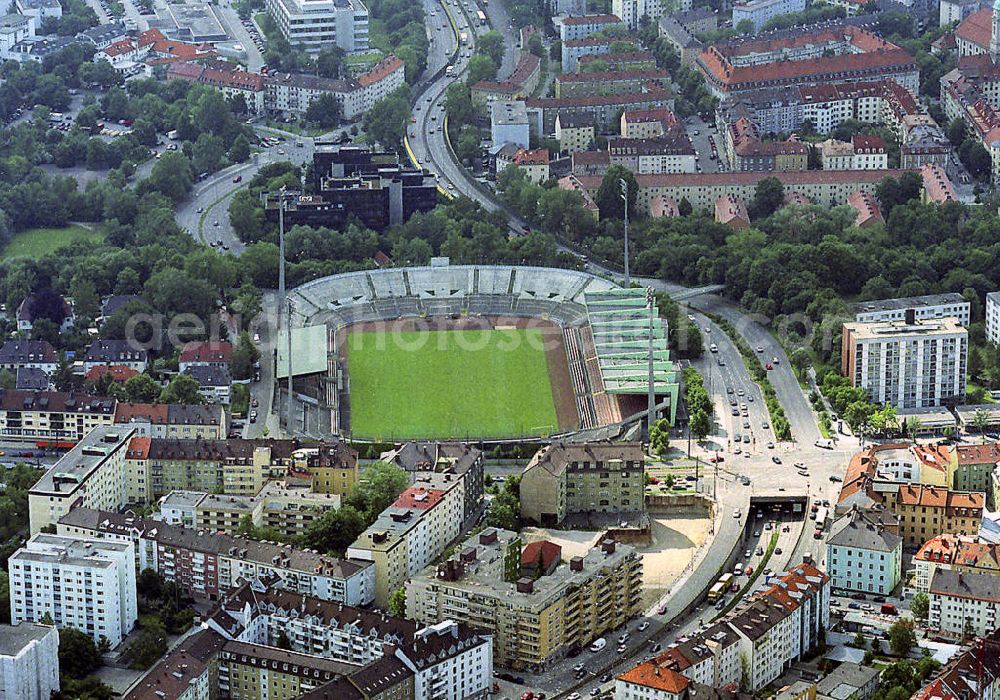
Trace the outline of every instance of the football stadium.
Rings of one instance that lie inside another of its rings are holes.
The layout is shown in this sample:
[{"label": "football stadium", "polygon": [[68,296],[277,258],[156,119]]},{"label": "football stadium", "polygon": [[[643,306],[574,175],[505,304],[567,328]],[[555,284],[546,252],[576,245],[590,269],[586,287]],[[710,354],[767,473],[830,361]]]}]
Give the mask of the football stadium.
[{"label": "football stadium", "polygon": [[345,436],[358,441],[393,442],[415,439],[453,439],[494,441],[571,436],[612,437],[646,414],[651,354],[654,390],[661,415],[675,419],[678,377],[668,352],[666,323],[648,304],[645,289],[624,289],[602,278],[572,270],[506,266],[443,266],[391,268],[342,274],[316,280],[291,290],[291,352],[287,333],[278,338],[275,359],[283,414],[289,364],[293,375],[292,433],[313,437]]}]

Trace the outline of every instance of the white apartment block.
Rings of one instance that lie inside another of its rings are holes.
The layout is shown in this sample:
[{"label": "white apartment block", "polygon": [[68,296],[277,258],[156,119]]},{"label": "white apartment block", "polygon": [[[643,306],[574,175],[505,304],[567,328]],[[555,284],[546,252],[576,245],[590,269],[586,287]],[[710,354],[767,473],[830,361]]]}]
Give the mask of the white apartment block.
[{"label": "white apartment block", "polygon": [[[901,321],[905,319],[906,310],[912,309],[916,320],[939,319],[951,317],[957,319],[960,324],[967,327],[971,319],[971,304],[958,293],[940,294],[862,302],[855,303],[850,309],[855,313],[855,321],[862,323]],[[1000,304],[1000,293],[994,301]],[[987,295],[987,310],[989,307],[989,295]]]},{"label": "white apartment block", "polygon": [[638,28],[639,21],[643,16],[647,16],[655,24],[669,9],[673,9],[673,3],[668,0],[612,0],[612,13],[621,19],[631,31]]},{"label": "white apartment block", "polygon": [[985,314],[986,322],[986,337],[989,342],[995,345],[1000,343],[1000,292],[991,292],[986,295],[986,310]]},{"label": "white apartment block", "polygon": [[60,690],[58,653],[59,645],[59,635],[55,626],[26,622],[22,622],[14,626],[0,625],[0,700],[50,700],[51,694]]},{"label": "white apartment block", "polygon": [[973,636],[982,637],[999,628],[997,617],[1000,606],[1000,592],[997,585],[997,577],[991,573],[967,573],[939,567],[934,571],[929,590],[930,604],[928,619],[929,626],[944,633],[959,637]]},{"label": "white apartment block", "polygon": [[130,543],[89,540],[37,533],[9,559],[11,622],[40,621],[47,613],[58,628],[72,627],[87,634],[96,641],[105,636],[114,648],[134,627],[137,617],[136,582],[133,547]]},{"label": "white apartment block", "polygon": [[968,350],[968,330],[953,318],[916,321],[911,318],[900,322],[862,323],[845,323],[843,327],[842,350],[842,374],[851,380],[852,386],[864,388],[875,403],[891,405],[898,409],[906,409],[939,406],[945,400],[964,402],[966,390],[966,373]]},{"label": "white apartment block", "polygon": [[286,39],[294,46],[299,46],[308,51],[319,51],[325,48],[336,46],[349,53],[367,51],[369,47],[369,12],[361,0],[267,0],[266,9]]},{"label": "white apartment block", "polygon": [[264,76],[264,110],[284,116],[302,117],[314,100],[325,94],[332,94],[340,103],[344,120],[354,120],[372,108],[376,102],[387,96],[402,85],[405,79],[405,65],[398,57],[390,55],[354,80],[327,79],[307,74],[282,73],[274,71]]},{"label": "white apartment block", "polygon": [[33,535],[48,525],[55,525],[71,508],[81,506],[99,510],[118,511],[127,504],[127,496],[125,458],[134,429],[126,426],[99,426],[94,429],[50,468],[28,492],[30,531]]},{"label": "white apartment block", "polygon": [[805,0],[750,0],[746,2],[736,2],[732,9],[732,27],[737,27],[744,19],[753,22],[755,32],[760,30],[763,25],[772,18],[780,15],[805,10]]},{"label": "white apartment block", "polygon": [[[455,700],[485,696],[491,688],[493,668],[492,641],[490,637],[462,639],[462,627],[456,621],[447,620],[417,630],[411,646],[396,650],[396,657],[414,673],[414,697],[418,699]],[[428,662],[428,655],[431,660],[438,659],[436,663]]]}]

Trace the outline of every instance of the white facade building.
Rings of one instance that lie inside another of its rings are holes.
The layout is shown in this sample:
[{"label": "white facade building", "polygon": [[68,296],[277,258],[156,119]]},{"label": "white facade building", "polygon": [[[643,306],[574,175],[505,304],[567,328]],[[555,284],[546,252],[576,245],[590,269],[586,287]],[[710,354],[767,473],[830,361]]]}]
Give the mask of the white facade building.
[{"label": "white facade building", "polygon": [[749,19],[753,23],[755,32],[760,30],[763,25],[772,18],[780,15],[805,10],[805,0],[750,0],[746,2],[737,2],[733,5],[732,14],[732,27],[737,27],[739,23]]},{"label": "white facade building", "polygon": [[939,567],[934,571],[929,590],[930,604],[928,623],[931,628],[956,636],[986,636],[998,628],[997,614],[1000,609],[1000,591],[997,586],[997,577],[992,573],[977,573],[961,572]]},{"label": "white facade building", "polygon": [[529,122],[530,124],[524,101],[495,101],[490,105],[491,123],[491,138],[494,146],[501,146],[509,142],[526,149],[530,147]]},{"label": "white facade building", "polygon": [[899,410],[937,406],[946,400],[957,400],[959,404],[965,401],[968,346],[968,332],[954,317],[924,321],[876,323],[844,323],[842,344],[842,374],[851,380],[852,386],[865,388],[875,403],[892,405]]},{"label": "white facade building", "polygon": [[[971,315],[971,304],[958,293],[946,293],[931,295],[861,302],[854,304],[851,309],[855,314],[855,321],[862,323],[900,321],[904,320],[906,310],[913,309],[916,320],[937,319],[952,317],[957,319],[960,324],[967,327],[970,323]],[[987,295],[987,309],[989,305],[989,295]],[[1000,293],[996,300],[1000,304]]]},{"label": "white facade building", "polygon": [[[666,14],[666,10],[673,7],[672,3],[659,0],[612,0],[612,13],[620,18],[631,31],[637,29],[640,19],[644,16],[648,16],[651,21],[655,23]],[[680,6],[679,10],[690,9],[690,1],[685,8]]]},{"label": "white facade building", "polygon": [[294,46],[300,46],[308,51],[319,51],[336,45],[348,53],[368,51],[369,46],[369,12],[361,0],[267,0],[266,9],[286,39]]},{"label": "white facade building", "polygon": [[986,337],[988,341],[993,344],[1000,344],[1000,292],[991,292],[986,295],[986,310],[985,314],[986,322]]},{"label": "white facade building", "polygon": [[59,645],[59,635],[55,626],[26,622],[14,626],[0,625],[0,700],[50,700],[51,694],[60,690],[58,653]]},{"label": "white facade building", "polygon": [[136,584],[133,547],[130,543],[89,540],[40,533],[35,535],[9,559],[11,618],[13,622],[39,621],[48,613],[58,628],[72,627],[88,634],[96,641],[105,636],[114,648],[134,627],[137,617]]},{"label": "white facade building", "polygon": [[827,570],[834,588],[884,595],[890,595],[899,583],[901,576],[902,538],[886,529],[883,524],[868,517],[856,508],[833,524],[830,537],[827,542]]}]

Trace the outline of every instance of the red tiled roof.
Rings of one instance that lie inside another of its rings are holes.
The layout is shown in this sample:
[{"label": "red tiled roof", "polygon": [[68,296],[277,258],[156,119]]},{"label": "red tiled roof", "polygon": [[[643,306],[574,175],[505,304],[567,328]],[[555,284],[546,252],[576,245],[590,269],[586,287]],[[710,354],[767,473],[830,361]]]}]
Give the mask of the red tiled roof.
[{"label": "red tiled roof", "polygon": [[531,98],[524,100],[527,107],[546,109],[553,109],[609,105],[620,105],[664,101],[671,99],[671,93],[667,90],[648,90],[647,92],[597,96],[587,96],[563,98]]},{"label": "red tiled roof", "polygon": [[119,424],[132,422],[137,419],[142,420],[147,420],[151,423],[156,424],[167,424],[168,420],[168,404],[135,404],[120,402],[117,405],[115,413],[115,423]]},{"label": "red tiled roof", "polygon": [[669,80],[669,73],[661,69],[648,69],[646,70],[637,70],[617,71],[570,73],[560,75],[557,80],[564,83],[612,82],[626,80]]},{"label": "red tiled roof", "polygon": [[921,167],[920,171],[923,179],[924,189],[928,200],[933,202],[940,203],[957,200],[957,195],[953,186],[944,170],[937,164],[928,163]]},{"label": "red tiled roof", "polygon": [[588,37],[579,39],[569,40],[563,43],[563,46],[570,48],[590,46],[608,45],[612,43],[620,41],[634,43],[634,41],[627,37],[616,38],[606,37]]},{"label": "red tiled roof", "polygon": [[548,149],[543,148],[531,150],[527,150],[520,148],[514,156],[513,163],[520,165],[540,165],[549,163],[549,154]]},{"label": "red tiled roof", "polygon": [[428,489],[416,486],[412,486],[403,491],[393,504],[393,507],[407,509],[428,510],[441,501],[446,492],[442,490]]},{"label": "red tiled roof", "polygon": [[231,343],[227,341],[193,341],[185,344],[180,354],[179,361],[184,363],[191,362],[231,362],[233,348]]},{"label": "red tiled roof", "polygon": [[522,550],[521,561],[521,566],[534,566],[538,564],[541,556],[541,563],[540,567],[542,571],[546,570],[551,566],[554,561],[558,561],[561,557],[561,547],[553,542],[545,540],[528,543]]},{"label": "red tiled roof", "polygon": [[260,92],[264,89],[264,80],[261,74],[245,71],[236,66],[229,67],[222,62],[216,62],[218,67],[207,67],[201,75],[199,81],[200,82],[218,87],[226,87]]},{"label": "red tiled roof", "polygon": [[660,122],[663,126],[665,130],[677,126],[679,123],[674,113],[669,109],[664,107],[656,108],[625,110],[623,116],[626,123]]},{"label": "red tiled roof", "polygon": [[736,220],[746,222],[750,222],[745,205],[739,198],[731,194],[719,196],[715,203],[715,220],[721,223],[727,223]]},{"label": "red tiled roof", "polygon": [[603,150],[597,151],[579,151],[572,154],[572,159],[573,165],[601,165],[610,164],[610,155],[608,151]]},{"label": "red tiled roof", "polygon": [[655,218],[662,217],[666,217],[671,218],[680,216],[679,207],[678,203],[671,198],[663,195],[658,195],[652,199],[650,206],[650,216]]},{"label": "red tiled roof", "polygon": [[507,79],[509,83],[522,84],[528,80],[533,73],[539,70],[541,59],[533,54],[525,52],[523,52],[513,71]]},{"label": "red tiled roof", "polygon": [[882,153],[886,152],[887,146],[885,141],[881,137],[876,135],[857,134],[853,136],[852,141],[855,153],[866,151],[870,153]]},{"label": "red tiled roof", "polygon": [[138,47],[133,39],[124,39],[113,43],[101,50],[101,52],[107,56],[112,57],[134,52],[138,50]]},{"label": "red tiled roof", "polygon": [[357,81],[362,87],[366,87],[382,80],[400,68],[404,66],[404,62],[394,55],[389,55],[367,71],[358,76]]},{"label": "red tiled roof", "polygon": [[621,674],[617,678],[624,682],[651,688],[673,694],[678,695],[684,692],[690,683],[686,677],[670,669],[661,667],[651,662],[644,662]]},{"label": "red tiled roof", "polygon": [[984,49],[988,49],[991,40],[993,12],[992,6],[980,10],[966,17],[955,29],[955,37],[972,43]]},{"label": "red tiled roof", "polygon": [[148,458],[149,451],[151,446],[152,438],[148,437],[133,437],[130,441],[126,453],[126,458],[143,460]]},{"label": "red tiled roof", "polygon": [[118,382],[123,382],[141,373],[136,370],[122,365],[97,365],[86,372],[85,379],[91,381],[96,381],[106,374],[111,375],[113,381]]},{"label": "red tiled roof", "polygon": [[654,55],[648,51],[629,51],[629,52],[594,54],[590,54],[580,57],[578,60],[579,65],[583,66],[596,61],[605,61],[609,63],[622,63],[651,62],[655,61]]},{"label": "red tiled roof", "polygon": [[[800,171],[758,172],[685,173],[636,175],[639,188],[660,187],[746,185],[754,185],[765,177],[775,177],[786,185],[804,184],[877,183],[885,176],[898,178],[903,174],[913,170],[895,169],[881,170]],[[587,176],[580,179],[587,188],[596,190],[600,185],[602,178]]]},{"label": "red tiled roof", "polygon": [[1000,462],[1000,444],[996,443],[986,443],[984,444],[962,445],[957,446],[958,460],[958,464],[992,464]]},{"label": "red tiled roof", "polygon": [[954,508],[964,508],[976,510],[983,510],[985,494],[980,492],[959,492],[933,485],[911,484],[901,484],[899,487],[897,500],[899,504],[904,505],[953,509]]},{"label": "red tiled roof", "polygon": [[880,221],[884,220],[882,216],[876,200],[872,194],[865,192],[857,191],[848,196],[847,204],[851,206],[858,212],[854,222],[854,226],[861,227]]}]

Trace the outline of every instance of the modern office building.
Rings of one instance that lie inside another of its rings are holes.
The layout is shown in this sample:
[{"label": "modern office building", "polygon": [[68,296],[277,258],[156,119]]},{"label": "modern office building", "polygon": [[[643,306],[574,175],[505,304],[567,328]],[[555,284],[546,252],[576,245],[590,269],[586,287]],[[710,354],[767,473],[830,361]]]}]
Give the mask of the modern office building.
[{"label": "modern office building", "polygon": [[936,406],[946,402],[965,403],[968,348],[968,330],[954,318],[916,320],[915,313],[907,311],[903,321],[864,323],[845,323],[843,327],[841,370],[853,386],[866,389],[874,402],[893,406],[900,410]]},{"label": "modern office building", "polygon": [[130,543],[52,535],[40,533],[31,537],[9,560],[11,621],[15,623],[41,621],[47,613],[58,628],[72,627],[87,634],[97,641],[104,637],[115,648],[132,629],[138,616],[136,593],[136,573],[134,565],[134,549]]},{"label": "modern office building", "polygon": [[134,431],[123,426],[102,426],[95,428],[82,440],[54,464],[29,490],[28,499],[30,530],[32,534],[40,532],[44,527],[56,524],[61,516],[72,508],[81,506],[95,509],[117,511],[127,504],[126,469],[126,452]]},{"label": "modern office building", "polygon": [[59,646],[59,635],[55,626],[29,622],[23,622],[13,626],[0,624],[0,700],[50,700],[52,694],[60,691],[59,664],[58,652]]},{"label": "modern office building", "polygon": [[361,0],[267,0],[266,9],[286,40],[294,46],[313,52],[338,47],[349,53],[368,51],[369,45],[369,16],[368,9]]}]

